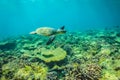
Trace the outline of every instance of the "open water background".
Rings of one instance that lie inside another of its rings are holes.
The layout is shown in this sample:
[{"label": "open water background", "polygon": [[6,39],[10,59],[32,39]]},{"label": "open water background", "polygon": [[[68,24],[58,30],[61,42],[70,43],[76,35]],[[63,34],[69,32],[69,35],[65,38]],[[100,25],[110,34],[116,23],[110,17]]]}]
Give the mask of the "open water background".
[{"label": "open water background", "polygon": [[18,35],[27,34],[32,31],[39,27],[44,26],[49,26],[54,28],[58,28],[61,26],[65,25],[67,30],[70,31],[83,31],[85,30],[97,28],[97,29],[106,27],[110,27],[120,25],[120,0],[0,0],[0,38],[5,38],[11,36]]}]

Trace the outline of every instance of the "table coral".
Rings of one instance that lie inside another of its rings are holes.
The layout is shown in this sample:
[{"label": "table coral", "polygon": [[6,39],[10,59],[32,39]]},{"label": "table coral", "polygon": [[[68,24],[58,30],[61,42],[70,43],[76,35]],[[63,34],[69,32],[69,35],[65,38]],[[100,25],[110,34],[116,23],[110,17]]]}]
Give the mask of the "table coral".
[{"label": "table coral", "polygon": [[52,62],[59,61],[63,60],[66,56],[67,55],[66,51],[65,51],[61,48],[57,48],[53,50],[43,50],[41,54],[42,55],[41,58],[43,61],[47,62],[51,62],[54,61]]},{"label": "table coral", "polygon": [[26,56],[34,58],[40,58],[38,59],[42,60],[47,63],[53,62],[57,62],[62,60],[65,59],[66,55],[67,55],[66,51],[59,47],[55,49],[47,49],[45,48],[37,49],[33,51],[26,51],[23,55],[23,57],[27,57]]}]

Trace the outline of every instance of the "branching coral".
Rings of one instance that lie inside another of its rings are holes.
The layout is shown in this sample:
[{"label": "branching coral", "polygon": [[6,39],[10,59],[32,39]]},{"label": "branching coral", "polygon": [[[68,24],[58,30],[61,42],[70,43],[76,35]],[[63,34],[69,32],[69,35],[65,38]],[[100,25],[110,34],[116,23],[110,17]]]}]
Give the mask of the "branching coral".
[{"label": "branching coral", "polygon": [[99,79],[101,74],[101,70],[100,66],[93,64],[89,64],[87,65],[83,64],[83,66],[79,66],[79,65],[75,67],[71,66],[67,67],[66,70],[67,72],[65,76],[65,80],[98,80]]},{"label": "branching coral", "polygon": [[70,67],[66,69],[67,73],[66,75],[65,73],[65,80],[81,80],[82,77],[81,70],[79,67],[72,68],[74,67]]},{"label": "branching coral", "polygon": [[58,76],[57,72],[53,71],[51,73],[50,71],[47,75],[47,80],[58,80],[58,78],[57,74]]},{"label": "branching coral", "polygon": [[89,80],[99,80],[97,79],[101,77],[101,67],[95,64],[89,64],[87,65],[83,68],[83,72],[82,72],[84,76],[84,78],[87,78]]}]

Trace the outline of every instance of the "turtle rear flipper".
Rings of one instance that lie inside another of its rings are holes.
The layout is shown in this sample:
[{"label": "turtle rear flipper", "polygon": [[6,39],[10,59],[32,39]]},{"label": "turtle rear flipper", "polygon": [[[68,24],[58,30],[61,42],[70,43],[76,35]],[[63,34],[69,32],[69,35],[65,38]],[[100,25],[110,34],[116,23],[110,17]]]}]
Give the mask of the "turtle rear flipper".
[{"label": "turtle rear flipper", "polygon": [[52,37],[51,35],[46,43],[46,45],[47,45],[51,44],[54,40],[55,39],[55,35],[52,35]]}]

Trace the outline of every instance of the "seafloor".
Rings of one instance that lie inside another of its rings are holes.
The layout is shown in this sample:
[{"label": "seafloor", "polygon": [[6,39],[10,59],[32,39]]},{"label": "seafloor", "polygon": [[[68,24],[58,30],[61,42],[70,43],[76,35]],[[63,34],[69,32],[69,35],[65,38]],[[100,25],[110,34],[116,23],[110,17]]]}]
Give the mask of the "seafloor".
[{"label": "seafloor", "polygon": [[45,45],[46,42],[48,38],[44,37],[45,36],[31,35],[20,35],[22,36],[8,38],[0,41],[0,80],[120,80],[120,27],[118,26],[114,26],[116,27],[101,29],[103,30],[88,30],[84,32],[68,32],[65,34],[61,35],[57,35],[55,40],[54,40],[52,44],[48,45]]}]

